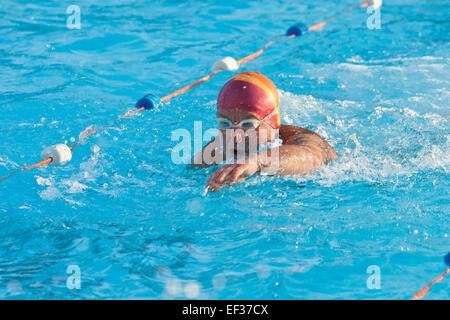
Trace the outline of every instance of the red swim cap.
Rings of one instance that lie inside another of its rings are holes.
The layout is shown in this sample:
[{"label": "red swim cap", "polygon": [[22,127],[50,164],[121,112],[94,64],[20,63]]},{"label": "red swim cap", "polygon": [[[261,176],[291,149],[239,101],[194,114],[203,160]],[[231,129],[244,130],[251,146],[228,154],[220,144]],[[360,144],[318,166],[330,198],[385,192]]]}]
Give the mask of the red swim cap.
[{"label": "red swim cap", "polygon": [[257,72],[242,72],[233,77],[224,85],[219,94],[217,101],[218,110],[230,109],[237,108],[248,111],[253,113],[262,119],[269,115],[275,110],[275,114],[267,120],[273,128],[279,128],[280,124],[280,113],[278,103],[278,96],[276,88],[271,80]]}]

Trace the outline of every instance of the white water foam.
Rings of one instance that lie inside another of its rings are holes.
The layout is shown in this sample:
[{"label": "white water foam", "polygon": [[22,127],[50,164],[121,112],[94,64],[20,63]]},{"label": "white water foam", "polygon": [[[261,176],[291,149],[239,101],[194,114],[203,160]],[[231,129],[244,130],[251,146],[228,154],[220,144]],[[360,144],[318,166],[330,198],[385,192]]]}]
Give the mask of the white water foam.
[{"label": "white water foam", "polygon": [[[417,141],[416,136],[410,135],[409,131],[412,127],[420,133],[429,130],[443,130],[448,129],[448,117],[428,112],[423,114],[410,108],[376,106],[367,118],[359,118],[350,116],[343,111],[353,112],[357,110],[363,110],[365,106],[355,101],[332,101],[317,99],[310,95],[296,95],[288,92],[280,91],[280,104],[282,111],[282,122],[300,126],[305,125],[317,133],[334,146],[339,155],[338,159],[326,166],[321,167],[312,177],[324,185],[333,185],[348,181],[366,181],[370,182],[385,181],[397,181],[399,176],[410,176],[429,169],[440,169],[448,173],[450,165],[450,135],[445,136],[446,142],[440,145],[427,136],[427,140]],[[389,130],[375,122],[382,118],[396,121],[396,128]],[[378,137],[382,144],[374,143],[372,137]],[[419,150],[414,154],[410,154],[410,147]],[[301,182],[308,177],[296,177]],[[398,149],[401,156],[392,152]],[[426,123],[419,126],[418,121]]]}]

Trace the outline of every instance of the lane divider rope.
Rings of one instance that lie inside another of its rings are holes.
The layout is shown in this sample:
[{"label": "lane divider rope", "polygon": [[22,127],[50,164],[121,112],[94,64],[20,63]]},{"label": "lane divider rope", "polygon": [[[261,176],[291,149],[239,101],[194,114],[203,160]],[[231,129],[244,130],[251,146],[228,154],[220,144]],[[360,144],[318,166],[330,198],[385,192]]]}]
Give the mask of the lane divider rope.
[{"label": "lane divider rope", "polygon": [[214,64],[212,72],[191,84],[175,91],[159,99],[156,95],[148,94],[139,100],[136,105],[136,110],[130,111],[120,116],[113,122],[107,126],[95,127],[86,133],[73,145],[69,147],[64,144],[59,144],[48,147],[42,151],[41,155],[42,161],[34,164],[25,166],[0,179],[0,182],[9,178],[20,172],[47,165],[51,163],[55,165],[62,165],[70,161],[72,157],[72,151],[89,136],[101,130],[105,130],[115,124],[120,120],[131,116],[141,111],[154,109],[162,103],[178,95],[186,92],[198,85],[211,79],[213,76],[222,71],[234,71],[238,69],[240,65],[259,56],[270,46],[285,39],[300,36],[307,32],[319,30],[325,26],[326,24],[340,16],[342,14],[360,8],[364,8],[371,5],[378,9],[382,4],[382,0],[370,0],[348,8],[324,21],[309,27],[302,23],[291,26],[284,35],[275,40],[269,42],[261,49],[237,61],[231,57],[226,57],[218,61]]},{"label": "lane divider rope", "polygon": [[431,288],[432,285],[436,283],[441,282],[448,273],[450,273],[450,252],[444,257],[444,261],[447,266],[447,269],[439,276],[426,285],[426,286],[414,294],[413,298],[409,299],[412,300],[418,300],[424,298]]}]

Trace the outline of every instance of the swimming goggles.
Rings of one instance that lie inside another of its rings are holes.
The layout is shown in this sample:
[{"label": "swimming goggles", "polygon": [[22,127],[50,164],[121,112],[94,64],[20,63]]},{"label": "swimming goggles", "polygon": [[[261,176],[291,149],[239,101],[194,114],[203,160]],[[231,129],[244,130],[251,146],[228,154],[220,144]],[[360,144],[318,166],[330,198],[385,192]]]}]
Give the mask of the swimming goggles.
[{"label": "swimming goggles", "polygon": [[232,121],[229,119],[221,116],[217,117],[217,125],[218,129],[223,130],[227,130],[233,128],[239,128],[244,130],[253,130],[259,127],[262,122],[270,118],[275,114],[277,110],[275,108],[271,113],[262,119],[261,120],[254,118],[245,119],[240,121],[238,124],[234,125]]}]

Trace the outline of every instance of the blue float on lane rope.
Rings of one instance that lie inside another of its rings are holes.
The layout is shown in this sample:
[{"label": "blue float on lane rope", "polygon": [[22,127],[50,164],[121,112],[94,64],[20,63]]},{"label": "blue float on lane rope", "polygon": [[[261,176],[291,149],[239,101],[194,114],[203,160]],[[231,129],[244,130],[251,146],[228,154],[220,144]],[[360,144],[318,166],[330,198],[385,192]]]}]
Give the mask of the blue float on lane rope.
[{"label": "blue float on lane rope", "polygon": [[305,24],[301,23],[297,23],[289,28],[286,32],[286,36],[290,36],[294,34],[296,36],[302,35],[308,31],[308,27]]},{"label": "blue float on lane rope", "polygon": [[143,107],[148,110],[150,110],[156,108],[162,104],[162,103],[159,97],[151,93],[146,95],[142,98],[136,103],[136,108],[140,108]]}]

